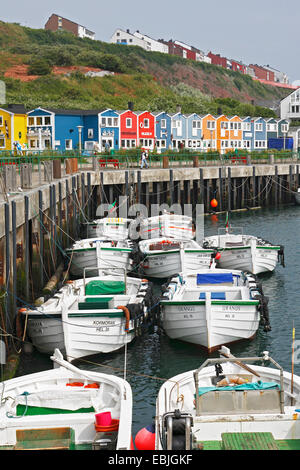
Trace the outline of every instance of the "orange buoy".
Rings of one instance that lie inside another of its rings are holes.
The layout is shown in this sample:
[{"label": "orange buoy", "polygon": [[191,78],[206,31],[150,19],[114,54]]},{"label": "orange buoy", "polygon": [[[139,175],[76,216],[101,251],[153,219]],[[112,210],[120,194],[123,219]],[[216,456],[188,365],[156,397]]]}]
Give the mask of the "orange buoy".
[{"label": "orange buoy", "polygon": [[141,429],[137,434],[135,438],[135,445],[138,450],[155,450],[155,428],[153,424]]},{"label": "orange buoy", "polygon": [[211,205],[214,209],[215,208],[218,206],[218,202],[215,198],[211,200]]},{"label": "orange buoy", "polygon": [[211,221],[214,223],[218,222],[218,216],[214,214],[214,215],[211,216]]}]

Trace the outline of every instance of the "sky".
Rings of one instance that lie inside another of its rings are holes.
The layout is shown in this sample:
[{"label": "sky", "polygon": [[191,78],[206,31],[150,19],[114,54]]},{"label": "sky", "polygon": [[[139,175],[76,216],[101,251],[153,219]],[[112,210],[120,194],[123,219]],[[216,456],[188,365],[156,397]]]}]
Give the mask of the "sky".
[{"label": "sky", "polygon": [[300,80],[300,66],[298,58],[300,5],[299,0],[195,0],[105,0],[52,0],[48,2],[37,0],[12,0],[7,2],[1,1],[0,20],[7,22],[14,22],[33,28],[43,28],[48,18],[54,13],[77,22],[96,33],[96,39],[107,42],[117,28],[133,31],[139,30],[155,39],[178,40],[194,46],[206,52],[218,53],[230,59],[235,59],[247,64],[269,65],[288,74],[291,83]]}]

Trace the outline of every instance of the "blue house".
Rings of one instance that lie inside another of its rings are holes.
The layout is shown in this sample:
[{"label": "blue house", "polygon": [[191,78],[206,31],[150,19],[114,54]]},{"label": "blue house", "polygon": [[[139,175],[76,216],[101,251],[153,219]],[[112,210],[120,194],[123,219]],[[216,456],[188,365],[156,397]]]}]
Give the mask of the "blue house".
[{"label": "blue house", "polygon": [[262,150],[266,150],[267,148],[267,126],[266,121],[264,118],[260,117],[255,117],[251,119],[253,136],[253,146],[252,150],[257,151]]},{"label": "blue house", "polygon": [[249,151],[253,150],[253,132],[252,128],[251,117],[247,116],[248,117],[243,118],[242,129],[243,127],[243,149]]},{"label": "blue house", "polygon": [[175,149],[179,149],[179,150],[185,147],[186,143],[187,135],[187,117],[180,112],[170,114],[171,118],[171,132],[172,148]]},{"label": "blue house", "polygon": [[98,117],[99,139],[99,143],[101,150],[105,149],[109,145],[110,148],[114,149],[119,150],[120,146],[120,115],[118,112],[111,109],[107,109],[98,113]]},{"label": "blue house", "polygon": [[186,147],[190,149],[196,150],[200,150],[202,141],[202,122],[201,118],[198,114],[194,113],[190,114],[190,115],[186,116],[187,122],[187,132],[186,136],[187,138]]},{"label": "blue house", "polygon": [[55,130],[55,114],[52,112],[39,107],[27,113],[27,130],[28,146],[29,150],[34,151],[42,151],[54,148]]},{"label": "blue house", "polygon": [[171,117],[168,113],[164,112],[155,112],[151,114],[153,114],[155,118],[155,126],[156,146],[159,153],[171,148],[172,144],[171,135]]}]

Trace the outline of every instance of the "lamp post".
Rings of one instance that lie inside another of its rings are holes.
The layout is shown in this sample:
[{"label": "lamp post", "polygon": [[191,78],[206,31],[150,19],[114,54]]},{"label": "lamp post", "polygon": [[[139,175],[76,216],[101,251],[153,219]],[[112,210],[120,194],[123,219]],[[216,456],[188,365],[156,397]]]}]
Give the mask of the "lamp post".
[{"label": "lamp post", "polygon": [[82,125],[78,125],[77,127],[79,135],[79,156],[81,156],[82,148],[82,142],[81,138],[82,136],[82,132],[83,126]]}]

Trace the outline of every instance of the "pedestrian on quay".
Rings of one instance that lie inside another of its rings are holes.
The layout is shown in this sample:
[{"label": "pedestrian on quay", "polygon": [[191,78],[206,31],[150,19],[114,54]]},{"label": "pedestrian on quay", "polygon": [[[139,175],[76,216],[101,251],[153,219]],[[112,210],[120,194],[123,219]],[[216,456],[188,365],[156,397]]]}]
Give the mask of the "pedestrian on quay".
[{"label": "pedestrian on quay", "polygon": [[146,168],[149,168],[148,162],[147,161],[148,155],[146,150],[143,150],[141,156],[141,170],[144,166],[145,163]]}]

